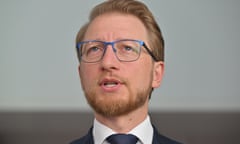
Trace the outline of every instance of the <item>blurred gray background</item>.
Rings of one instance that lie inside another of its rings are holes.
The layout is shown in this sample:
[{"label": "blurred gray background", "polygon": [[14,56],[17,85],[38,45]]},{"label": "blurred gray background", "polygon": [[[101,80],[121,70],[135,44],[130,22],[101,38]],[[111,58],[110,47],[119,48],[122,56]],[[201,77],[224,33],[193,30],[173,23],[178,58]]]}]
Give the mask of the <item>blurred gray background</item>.
[{"label": "blurred gray background", "polygon": [[[27,129],[34,131],[35,124],[29,125],[28,121],[38,123],[36,117],[45,116],[54,122],[58,116],[65,117],[74,118],[77,113],[81,120],[81,114],[86,114],[91,119],[91,110],[87,104],[81,89],[77,69],[78,63],[75,51],[75,37],[79,29],[87,20],[90,9],[103,0],[72,0],[68,1],[62,0],[0,0],[0,143],[15,143],[13,142],[7,142],[16,132],[15,127],[19,127],[18,132],[21,132]],[[240,56],[239,58],[240,50],[239,46],[240,38],[240,0],[180,0],[145,0],[144,2],[150,7],[162,30],[166,43],[165,51],[166,63],[165,74],[163,82],[160,88],[154,91],[150,104],[151,111],[154,112],[156,119],[161,119],[159,115],[166,116],[165,122],[173,129],[178,125],[169,123],[169,115],[181,119],[183,123],[178,123],[181,125],[191,125],[191,121],[186,121],[193,117],[201,123],[204,116],[210,116],[209,126],[220,119],[222,120],[217,127],[224,125],[226,121],[232,124],[232,127],[228,127],[229,131],[239,132],[239,120],[240,104]],[[195,132],[189,130],[180,134],[168,133],[186,142],[197,143],[197,138],[190,138],[187,135]],[[214,127],[217,132],[226,130],[225,127],[219,130]],[[214,130],[210,135],[213,137],[217,137]],[[197,122],[192,124],[194,129]],[[230,133],[229,139],[233,140]],[[6,136],[6,131],[10,132]]]}]

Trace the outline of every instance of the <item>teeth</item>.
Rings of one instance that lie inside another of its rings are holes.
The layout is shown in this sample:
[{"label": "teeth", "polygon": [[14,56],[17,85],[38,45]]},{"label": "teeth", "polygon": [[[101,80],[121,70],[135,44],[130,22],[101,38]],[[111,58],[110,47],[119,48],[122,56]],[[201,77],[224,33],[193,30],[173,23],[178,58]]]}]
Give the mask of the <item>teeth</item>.
[{"label": "teeth", "polygon": [[109,83],[104,83],[104,86],[109,87],[113,87],[117,85],[117,83],[113,82],[107,82]]}]

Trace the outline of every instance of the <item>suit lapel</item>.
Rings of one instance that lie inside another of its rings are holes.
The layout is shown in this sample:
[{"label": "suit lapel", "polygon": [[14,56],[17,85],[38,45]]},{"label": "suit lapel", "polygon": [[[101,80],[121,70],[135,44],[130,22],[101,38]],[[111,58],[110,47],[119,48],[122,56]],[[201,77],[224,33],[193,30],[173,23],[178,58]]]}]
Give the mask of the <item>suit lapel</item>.
[{"label": "suit lapel", "polygon": [[94,144],[93,136],[93,132],[91,131],[93,131],[93,127],[91,127],[91,128],[86,136],[86,144]]},{"label": "suit lapel", "polygon": [[153,136],[153,140],[152,144],[180,144],[180,143],[173,140],[158,133],[157,129],[153,126],[154,132]]},{"label": "suit lapel", "polygon": [[153,135],[153,139],[152,144],[161,144],[158,138],[159,136],[158,132],[154,126],[153,127],[154,131]]}]

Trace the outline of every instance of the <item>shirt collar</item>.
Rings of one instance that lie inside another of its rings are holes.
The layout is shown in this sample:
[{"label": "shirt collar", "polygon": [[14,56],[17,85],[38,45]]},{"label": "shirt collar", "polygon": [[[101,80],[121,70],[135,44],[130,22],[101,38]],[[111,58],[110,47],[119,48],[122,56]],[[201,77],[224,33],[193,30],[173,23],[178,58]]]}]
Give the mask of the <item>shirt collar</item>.
[{"label": "shirt collar", "polygon": [[[136,127],[129,132],[129,134],[132,134],[138,137],[140,141],[140,143],[145,144],[150,144],[152,143],[153,135],[153,128],[150,121],[150,117],[148,115],[145,120]],[[108,136],[109,136],[115,133],[114,131],[101,123],[95,119],[94,118],[93,135],[95,143],[100,144],[102,144]]]},{"label": "shirt collar", "polygon": [[93,134],[94,142],[97,144],[102,144],[108,136],[112,135],[113,133],[114,135],[114,131],[109,128],[101,123],[95,119],[94,118],[93,130]]},{"label": "shirt collar", "polygon": [[150,121],[150,117],[148,115],[147,118],[141,123],[136,127],[129,132],[129,133],[134,135],[138,137],[142,144],[152,144],[153,134],[153,128]]}]

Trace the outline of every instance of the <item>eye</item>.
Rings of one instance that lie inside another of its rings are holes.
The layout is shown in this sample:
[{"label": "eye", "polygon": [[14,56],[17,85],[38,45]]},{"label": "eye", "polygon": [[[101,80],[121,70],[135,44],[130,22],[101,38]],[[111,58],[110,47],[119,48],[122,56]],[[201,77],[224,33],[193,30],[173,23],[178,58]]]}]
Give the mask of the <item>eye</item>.
[{"label": "eye", "polygon": [[127,53],[129,54],[140,53],[138,51],[138,47],[133,45],[123,45],[121,49],[121,52],[127,54]]},{"label": "eye", "polygon": [[133,47],[129,46],[125,45],[127,46],[124,46],[123,50],[124,48],[124,51],[133,51],[135,49]]},{"label": "eye", "polygon": [[104,52],[104,44],[103,44],[100,42],[88,42],[84,44],[83,47],[83,55],[88,56],[90,56],[98,54],[102,52],[103,50]]},{"label": "eye", "polygon": [[91,52],[95,52],[99,50],[99,47],[95,46],[94,47],[90,47],[88,50],[89,52],[93,51]]},{"label": "eye", "polygon": [[103,51],[103,48],[99,46],[92,46],[87,48],[87,53],[85,54],[90,55]]}]

